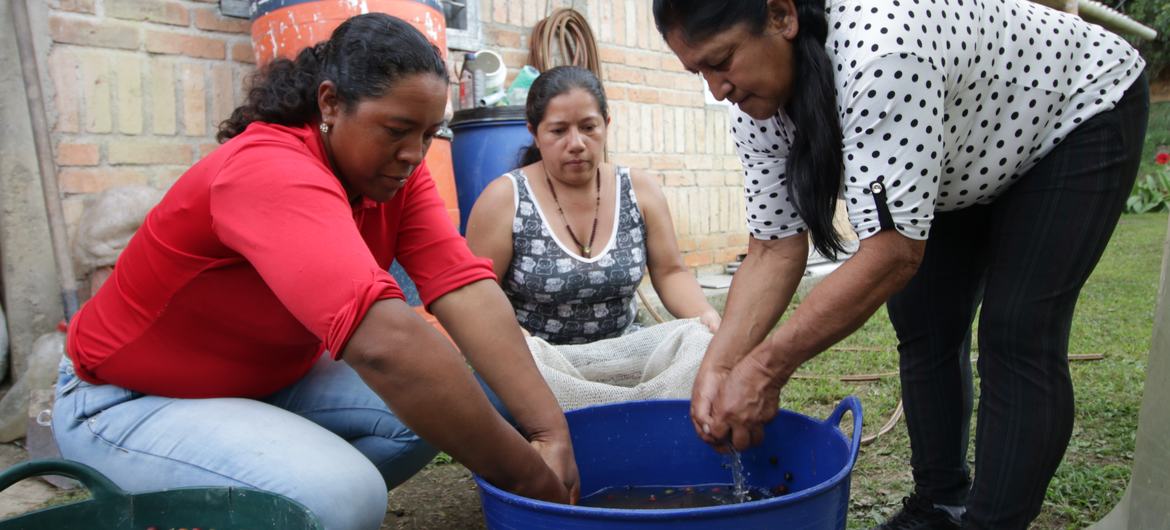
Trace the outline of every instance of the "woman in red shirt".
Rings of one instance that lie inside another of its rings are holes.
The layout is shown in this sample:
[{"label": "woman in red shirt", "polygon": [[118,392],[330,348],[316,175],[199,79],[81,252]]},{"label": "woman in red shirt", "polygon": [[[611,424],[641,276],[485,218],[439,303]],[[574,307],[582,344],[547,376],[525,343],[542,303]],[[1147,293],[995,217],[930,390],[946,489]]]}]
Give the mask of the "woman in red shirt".
[{"label": "woman in red shirt", "polygon": [[[189,486],[246,486],[277,492],[305,504],[331,529],[377,528],[385,515],[386,492],[426,465],[438,447],[498,486],[531,497],[567,503],[577,495],[577,473],[564,417],[536,369],[506,299],[495,282],[490,262],[472,255],[451,224],[422,157],[443,119],[449,77],[437,50],[411,25],[384,14],[367,14],[343,22],[328,41],[271,64],[219,132],[223,145],[184,174],[149,215],[118,261],[112,277],[81,310],[69,328],[68,355],[59,377],[54,432],[63,455],[95,467],[126,489],[140,491]],[[412,277],[425,304],[444,326],[459,350],[412,310],[387,270],[396,258]],[[519,427],[519,433],[494,409],[458,351],[497,394]]]}]

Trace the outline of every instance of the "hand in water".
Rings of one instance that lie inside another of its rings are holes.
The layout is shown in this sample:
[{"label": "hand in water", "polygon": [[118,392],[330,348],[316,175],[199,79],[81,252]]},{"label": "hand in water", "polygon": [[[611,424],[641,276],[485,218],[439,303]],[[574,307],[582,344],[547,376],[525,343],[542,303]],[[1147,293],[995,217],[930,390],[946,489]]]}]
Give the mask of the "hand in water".
[{"label": "hand in water", "polygon": [[535,439],[529,443],[540,455],[544,461],[560,480],[568,492],[568,504],[576,504],[578,500],[580,491],[579,476],[571,443],[567,440],[563,441],[550,441]]},{"label": "hand in water", "polygon": [[716,397],[711,406],[711,415],[713,422],[710,427],[712,436],[722,440],[728,440],[735,449],[742,451],[764,442],[763,426],[776,416],[781,386],[753,355],[748,355],[735,366],[724,380]]},{"label": "hand in water", "polygon": [[711,426],[715,421],[711,413],[711,406],[730,370],[704,363],[700,368],[693,386],[691,404],[691,419],[697,434],[702,440],[718,449],[725,440],[713,435],[711,431]]}]

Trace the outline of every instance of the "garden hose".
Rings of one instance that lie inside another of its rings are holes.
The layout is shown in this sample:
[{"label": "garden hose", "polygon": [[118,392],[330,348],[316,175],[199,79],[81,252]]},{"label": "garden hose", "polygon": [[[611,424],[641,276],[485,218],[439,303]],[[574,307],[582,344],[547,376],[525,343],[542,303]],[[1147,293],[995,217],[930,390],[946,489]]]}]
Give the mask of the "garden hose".
[{"label": "garden hose", "polygon": [[556,66],[565,65],[581,66],[590,70],[601,80],[602,76],[597,45],[594,35],[584,15],[574,9],[566,8],[558,8],[547,17],[541,20],[534,26],[530,39],[530,52],[528,63],[543,72]]}]

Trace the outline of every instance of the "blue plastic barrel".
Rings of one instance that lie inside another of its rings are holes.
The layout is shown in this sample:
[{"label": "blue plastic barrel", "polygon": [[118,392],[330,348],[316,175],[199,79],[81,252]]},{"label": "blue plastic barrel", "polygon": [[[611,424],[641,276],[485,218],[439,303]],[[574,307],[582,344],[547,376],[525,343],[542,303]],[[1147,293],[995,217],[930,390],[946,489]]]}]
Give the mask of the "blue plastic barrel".
[{"label": "blue plastic barrel", "polygon": [[[838,530],[846,528],[851,472],[860,447],[862,414],[860,400],[851,396],[844,399],[824,422],[782,409],[765,428],[765,443],[740,454],[749,486],[767,489],[783,484],[790,492],[779,497],[740,504],[686,509],[642,510],[578,507],[533,500],[506,492],[477,477],[487,527],[492,530],[573,529],[639,530],[662,529],[707,530],[711,529],[758,530],[783,528]],[[730,471],[722,465],[725,459],[696,436],[689,415],[689,401],[673,400],[620,403],[584,408],[566,413],[581,480],[582,498],[610,486],[676,486],[732,482]],[[846,411],[852,412],[852,439],[846,437],[837,427]]]},{"label": "blue plastic barrel", "polygon": [[518,167],[522,151],[532,143],[532,138],[527,129],[523,106],[503,106],[460,110],[455,113],[449,125],[453,133],[452,152],[454,175],[460,213],[460,232],[464,233],[473,204],[487,184],[496,178]]}]

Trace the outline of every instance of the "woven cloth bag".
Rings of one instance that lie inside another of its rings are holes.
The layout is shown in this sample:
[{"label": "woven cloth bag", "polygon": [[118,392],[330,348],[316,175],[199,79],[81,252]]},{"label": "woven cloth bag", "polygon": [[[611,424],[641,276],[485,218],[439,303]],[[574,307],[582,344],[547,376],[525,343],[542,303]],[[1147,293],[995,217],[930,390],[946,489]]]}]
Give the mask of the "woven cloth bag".
[{"label": "woven cloth bag", "polygon": [[694,379],[712,335],[709,330],[695,319],[669,321],[618,337],[581,345],[553,345],[539,338],[529,337],[528,344],[538,368],[564,410],[571,410],[604,403],[657,399],[689,399]]}]

